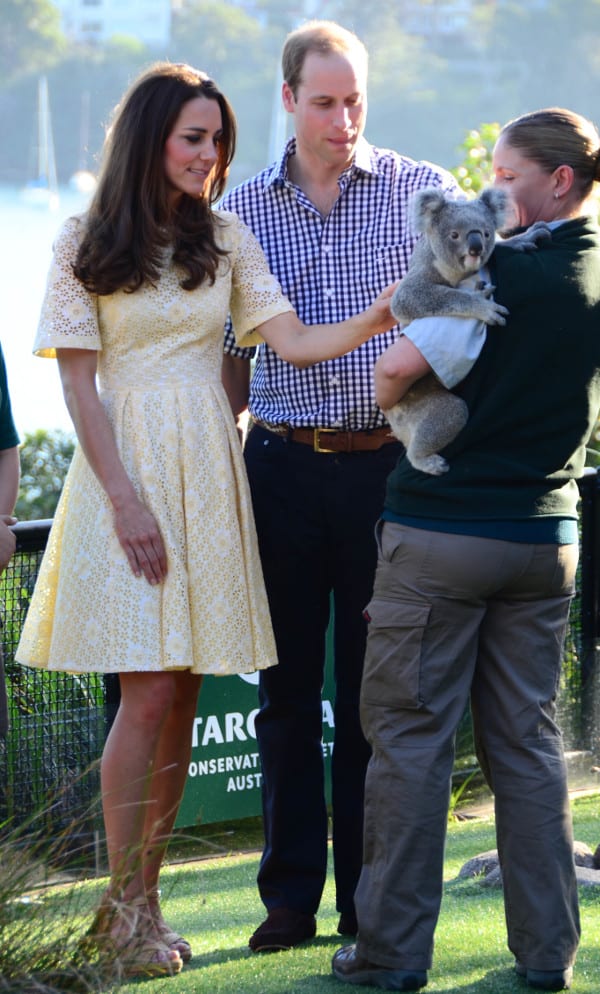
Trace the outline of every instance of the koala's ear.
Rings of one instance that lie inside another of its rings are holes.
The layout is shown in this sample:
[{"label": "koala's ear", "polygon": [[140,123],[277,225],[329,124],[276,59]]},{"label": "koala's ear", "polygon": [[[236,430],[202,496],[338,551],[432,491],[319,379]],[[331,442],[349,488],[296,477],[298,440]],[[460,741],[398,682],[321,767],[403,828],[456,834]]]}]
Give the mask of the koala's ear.
[{"label": "koala's ear", "polygon": [[479,199],[482,204],[490,210],[494,218],[495,228],[501,228],[507,216],[509,208],[509,200],[505,191],[497,187],[489,187],[481,193]]},{"label": "koala's ear", "polygon": [[446,196],[439,188],[433,187],[428,187],[416,193],[413,198],[411,207],[413,225],[417,231],[422,232],[446,203]]}]

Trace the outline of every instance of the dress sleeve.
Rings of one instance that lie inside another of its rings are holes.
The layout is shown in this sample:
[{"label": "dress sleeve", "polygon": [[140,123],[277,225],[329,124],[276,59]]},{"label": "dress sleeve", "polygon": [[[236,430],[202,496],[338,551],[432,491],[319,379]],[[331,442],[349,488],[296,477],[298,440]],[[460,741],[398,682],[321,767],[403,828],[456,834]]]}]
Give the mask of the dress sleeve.
[{"label": "dress sleeve", "polygon": [[233,274],[230,307],[233,329],[237,345],[245,347],[260,344],[263,340],[259,333],[255,330],[258,325],[271,318],[294,310],[290,302],[284,294],[278,281],[271,272],[259,242],[251,231],[239,220],[239,238],[237,248],[232,257]]},{"label": "dress sleeve", "polygon": [[98,299],[96,295],[88,291],[74,275],[72,267],[76,257],[79,243],[80,221],[76,218],[69,218],[59,232],[53,247],[53,257],[48,276],[46,288],[33,350],[36,355],[55,359],[57,348],[69,348],[101,350],[102,346],[98,322]]}]

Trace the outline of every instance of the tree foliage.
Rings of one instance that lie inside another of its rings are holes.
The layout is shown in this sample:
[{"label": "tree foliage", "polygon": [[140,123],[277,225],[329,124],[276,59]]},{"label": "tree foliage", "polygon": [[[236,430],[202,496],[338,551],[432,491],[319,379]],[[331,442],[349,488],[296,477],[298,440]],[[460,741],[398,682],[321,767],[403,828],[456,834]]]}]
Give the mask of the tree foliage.
[{"label": "tree foliage", "polygon": [[160,58],[190,62],[212,74],[231,101],[239,121],[238,151],[230,179],[235,183],[267,165],[273,107],[278,103],[278,75],[281,47],[287,32],[307,17],[331,18],[357,31],[371,52],[367,136],[373,143],[452,168],[465,133],[480,121],[505,121],[523,112],[552,104],[570,107],[595,120],[597,113],[596,94],[600,85],[600,0],[577,0],[577,18],[565,0],[506,0],[502,3],[473,0],[470,7],[439,0],[292,0],[283,6],[279,0],[254,0],[243,5],[227,0],[188,0],[173,11],[171,43],[153,48],[123,38],[93,47],[69,43],[59,35],[57,10],[50,0],[3,0],[0,46],[0,109],[5,133],[12,137],[0,147],[0,179],[24,178],[35,102],[37,76],[43,69],[49,78],[59,176],[65,182],[76,167],[82,89],[90,91],[90,165],[95,163],[113,107],[128,84],[142,67]]},{"label": "tree foliage", "polygon": [[75,446],[74,435],[58,430],[40,429],[32,433],[26,433],[20,450],[21,464],[21,480],[20,491],[14,514],[21,520],[38,520],[53,517]]},{"label": "tree foliage", "polygon": [[172,60],[190,62],[214,78],[234,108],[238,123],[238,151],[232,167],[231,182],[235,183],[268,164],[268,142],[274,91],[276,85],[280,45],[285,33],[235,5],[214,0],[192,0],[173,13],[172,38],[168,53]]},{"label": "tree foliage", "polygon": [[492,179],[492,159],[493,149],[499,133],[500,127],[499,123],[483,123],[476,129],[470,130],[458,151],[463,153],[463,160],[451,170],[464,191],[477,195]]},{"label": "tree foliage", "polygon": [[0,78],[5,85],[15,78],[31,71],[38,73],[51,66],[58,60],[65,48],[65,40],[60,29],[60,16],[56,5],[48,0],[2,0],[2,24],[0,34]]}]

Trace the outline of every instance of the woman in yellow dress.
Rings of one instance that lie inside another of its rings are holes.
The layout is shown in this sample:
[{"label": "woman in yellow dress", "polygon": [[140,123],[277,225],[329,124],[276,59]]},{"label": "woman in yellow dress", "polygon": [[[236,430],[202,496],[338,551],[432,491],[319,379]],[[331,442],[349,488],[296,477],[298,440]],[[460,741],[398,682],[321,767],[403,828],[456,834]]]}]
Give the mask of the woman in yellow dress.
[{"label": "woman in yellow dress", "polygon": [[388,289],[366,312],[338,325],[302,325],[271,273],[257,241],[236,216],[211,207],[222,193],[235,146],[235,120],[229,104],[210,78],[189,66],[159,63],[143,74],[124,96],[106,141],[101,178],[87,215],[67,220],[57,238],[35,345],[37,355],[57,357],[65,396],[79,441],[62,494],[17,653],[20,663],[55,670],[120,674],[121,703],[103,752],[100,781],[111,879],[93,930],[107,940],[123,974],[175,974],[192,954],[189,944],[163,921],[158,898],[159,870],[183,791],[202,675],[247,672],[277,663],[239,438],[221,379],[223,327],[230,312],[239,343],[266,341],[285,359],[300,367],[343,354],[392,325]]}]

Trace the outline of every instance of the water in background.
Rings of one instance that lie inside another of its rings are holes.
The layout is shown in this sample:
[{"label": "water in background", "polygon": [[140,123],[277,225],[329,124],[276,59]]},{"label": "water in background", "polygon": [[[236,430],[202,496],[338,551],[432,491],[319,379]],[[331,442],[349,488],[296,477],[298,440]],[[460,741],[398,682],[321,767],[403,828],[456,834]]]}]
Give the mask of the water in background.
[{"label": "water in background", "polygon": [[32,356],[32,347],[43,297],[54,237],[64,218],[85,209],[88,196],[61,188],[59,208],[55,211],[24,203],[19,188],[0,185],[0,339],[6,362],[14,417],[20,435],[39,428],[72,430],[72,425],[62,397],[57,364],[53,361]]}]

